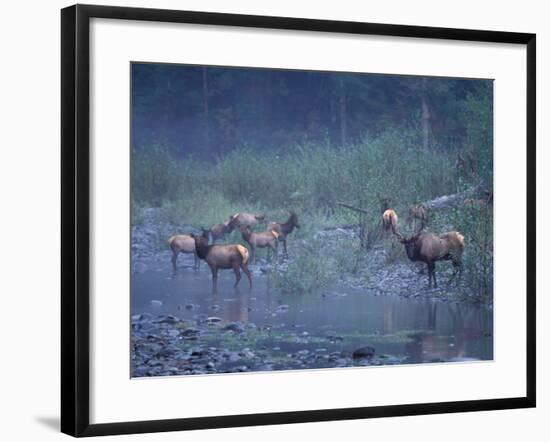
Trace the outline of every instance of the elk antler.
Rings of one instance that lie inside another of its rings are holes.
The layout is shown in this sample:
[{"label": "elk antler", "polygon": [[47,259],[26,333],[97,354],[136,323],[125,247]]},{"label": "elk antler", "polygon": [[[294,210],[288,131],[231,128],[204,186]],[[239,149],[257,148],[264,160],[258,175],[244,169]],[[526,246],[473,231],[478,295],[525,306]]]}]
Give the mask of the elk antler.
[{"label": "elk antler", "polygon": [[404,242],[405,240],[405,238],[396,230],[395,226],[392,225],[392,230],[393,234],[397,237],[400,242]]},{"label": "elk antler", "polygon": [[418,230],[415,235],[416,236],[418,236],[423,230],[426,226],[426,221],[423,217],[421,220],[421,224]]}]

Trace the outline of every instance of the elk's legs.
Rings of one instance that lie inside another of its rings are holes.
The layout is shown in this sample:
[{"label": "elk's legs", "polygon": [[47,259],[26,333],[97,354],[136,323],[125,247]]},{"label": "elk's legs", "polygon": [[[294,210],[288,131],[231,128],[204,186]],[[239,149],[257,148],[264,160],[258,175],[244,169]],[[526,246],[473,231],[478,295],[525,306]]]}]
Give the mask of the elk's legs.
[{"label": "elk's legs", "polygon": [[173,270],[175,271],[177,270],[177,266],[176,261],[177,263],[178,252],[174,251],[173,251],[172,255],[171,260],[173,266]]},{"label": "elk's legs", "polygon": [[247,266],[247,264],[243,263],[240,264],[240,265],[244,273],[246,274],[249,281],[249,286],[251,290],[252,287],[252,281],[250,272]]},{"label": "elk's legs", "polygon": [[268,261],[271,262],[273,257],[273,256],[277,257],[277,247],[276,243],[270,245],[268,251]]},{"label": "elk's legs", "polygon": [[213,290],[214,292],[217,291],[218,272],[218,270],[216,266],[210,265],[211,270],[212,274],[213,286]]},{"label": "elk's legs", "polygon": [[452,261],[453,267],[453,273],[450,279],[449,278],[449,283],[451,283],[458,275],[457,281],[457,285],[462,275],[462,263],[454,260]]},{"label": "elk's legs", "polygon": [[432,285],[432,277],[433,279],[433,284],[434,288],[437,288],[437,285],[435,273],[435,262],[427,263],[428,267],[429,286],[431,289]]},{"label": "elk's legs", "polygon": [[239,263],[235,263],[234,265],[233,263],[233,270],[235,274],[236,280],[234,287],[237,287],[238,283],[239,284],[241,277],[239,266]]},{"label": "elk's legs", "polygon": [[194,266],[195,270],[200,270],[200,260],[195,251],[194,256]]}]

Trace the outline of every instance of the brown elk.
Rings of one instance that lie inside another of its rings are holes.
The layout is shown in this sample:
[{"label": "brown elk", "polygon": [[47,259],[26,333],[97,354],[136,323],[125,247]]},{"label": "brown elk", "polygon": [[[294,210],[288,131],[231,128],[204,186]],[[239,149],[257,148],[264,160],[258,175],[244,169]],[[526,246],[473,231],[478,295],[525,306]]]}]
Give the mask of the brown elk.
[{"label": "brown elk", "polygon": [[409,228],[413,223],[414,230],[416,230],[417,222],[420,222],[420,225],[423,226],[427,224],[428,217],[428,213],[427,208],[422,205],[410,205],[409,207],[407,221],[406,219],[406,224]]},{"label": "brown elk", "polygon": [[464,207],[472,209],[476,208],[478,209],[485,208],[487,204],[485,200],[483,199],[466,198],[463,202]]},{"label": "brown elk", "polygon": [[241,227],[240,229],[243,239],[250,245],[252,254],[252,262],[255,263],[256,253],[256,248],[263,248],[268,247],[273,253],[277,254],[277,250],[278,240],[279,234],[274,230],[257,233],[251,232],[250,228],[246,227]]},{"label": "brown elk", "polygon": [[249,282],[250,288],[252,288],[252,281],[250,272],[248,268],[249,254],[248,249],[241,245],[208,245],[209,230],[203,230],[203,235],[190,235],[194,238],[196,252],[199,258],[205,260],[211,269],[213,282],[213,290],[217,291],[218,269],[233,269],[236,279],[235,286],[236,288],[241,278],[240,268],[247,275]]},{"label": "brown elk", "polygon": [[256,214],[241,212],[230,216],[229,222],[234,228],[247,227],[251,229],[255,227],[259,222],[264,220],[265,215]]},{"label": "brown elk", "polygon": [[380,213],[382,213],[383,214],[386,210],[391,208],[391,204],[392,200],[391,198],[387,196],[383,196],[377,195],[378,200],[380,205]]},{"label": "brown elk", "polygon": [[493,203],[493,194],[491,190],[485,190],[483,193],[484,197],[478,199],[472,198],[468,198],[463,201],[463,205],[468,208],[473,209],[485,209]]},{"label": "brown elk", "polygon": [[216,224],[210,227],[209,231],[209,241],[214,242],[219,239],[223,239],[226,234],[230,234],[234,229],[234,224],[229,220],[222,223]]},{"label": "brown elk", "polygon": [[172,251],[172,257],[171,259],[174,270],[177,270],[177,258],[179,253],[183,253],[187,254],[194,253],[194,265],[195,269],[200,269],[200,261],[197,256],[195,252],[195,242],[191,235],[173,235],[168,241],[169,246]]},{"label": "brown elk", "polygon": [[462,173],[464,176],[472,178],[477,176],[478,168],[478,163],[476,159],[472,153],[466,152],[463,156],[460,152],[457,156],[457,159],[455,163],[455,169]]},{"label": "brown elk", "polygon": [[486,199],[478,199],[468,198],[463,201],[463,206],[468,209],[484,210],[488,208],[490,204]]},{"label": "brown elk", "polygon": [[451,260],[454,268],[454,272],[450,280],[451,282],[458,273],[460,279],[462,272],[462,256],[465,245],[464,236],[458,232],[452,231],[438,235],[431,233],[422,233],[423,226],[418,232],[409,238],[405,238],[394,229],[393,232],[401,243],[404,244],[407,256],[412,261],[418,261],[426,263],[428,269],[429,287],[432,288],[432,278],[434,287],[437,287],[435,272],[435,261]]},{"label": "brown elk", "polygon": [[391,230],[395,230],[396,227],[398,222],[398,218],[396,212],[392,209],[387,208],[383,213],[382,218],[382,223],[383,229],[386,233],[387,232]]},{"label": "brown elk", "polygon": [[267,227],[267,231],[274,231],[279,235],[278,240],[282,242],[284,247],[284,252],[285,256],[288,256],[287,250],[286,237],[296,228],[300,228],[297,215],[293,212],[290,212],[290,216],[285,223],[272,222],[268,223]]}]

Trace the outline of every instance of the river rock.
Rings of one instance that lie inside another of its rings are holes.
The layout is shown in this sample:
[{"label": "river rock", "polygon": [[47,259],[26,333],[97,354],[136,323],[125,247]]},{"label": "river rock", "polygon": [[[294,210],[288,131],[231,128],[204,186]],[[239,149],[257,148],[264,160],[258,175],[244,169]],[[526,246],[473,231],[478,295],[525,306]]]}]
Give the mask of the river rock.
[{"label": "river rock", "polygon": [[179,336],[180,332],[178,330],[174,329],[171,329],[166,332],[168,336],[174,338],[178,336]]},{"label": "river rock", "polygon": [[236,333],[240,333],[244,332],[244,326],[241,324],[237,322],[233,322],[231,323],[230,323],[223,328],[223,330],[232,331]]},{"label": "river rock", "polygon": [[352,355],[354,359],[365,358],[369,358],[373,357],[375,353],[375,349],[374,348],[369,346],[364,346],[366,347],[361,347],[355,350]]},{"label": "river rock", "polygon": [[194,328],[188,328],[181,332],[181,334],[183,337],[187,337],[196,336],[198,333],[199,335],[199,330]]},{"label": "river rock", "polygon": [[231,362],[235,362],[242,358],[241,357],[237,352],[231,352],[228,357],[228,360]]},{"label": "river rock", "polygon": [[170,348],[166,348],[162,349],[156,353],[156,357],[162,357],[167,358],[173,355],[174,354],[174,350]]},{"label": "river rock", "polygon": [[164,317],[157,321],[159,323],[170,324],[174,324],[179,321],[178,320],[178,319],[171,315]]}]

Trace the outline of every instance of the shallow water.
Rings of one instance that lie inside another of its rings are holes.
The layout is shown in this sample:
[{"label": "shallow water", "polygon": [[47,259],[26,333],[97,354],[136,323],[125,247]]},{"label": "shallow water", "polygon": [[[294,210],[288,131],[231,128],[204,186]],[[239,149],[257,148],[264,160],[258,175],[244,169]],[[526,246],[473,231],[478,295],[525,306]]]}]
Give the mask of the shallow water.
[{"label": "shallow water", "polygon": [[[239,321],[253,323],[259,327],[269,327],[275,330],[295,332],[299,336],[335,336],[334,340],[319,345],[315,340],[299,346],[315,352],[320,346],[330,350],[343,350],[351,352],[360,346],[371,345],[376,348],[376,354],[403,355],[407,363],[434,362],[438,361],[489,360],[493,359],[493,314],[489,308],[423,299],[415,299],[396,296],[376,296],[368,291],[341,287],[317,293],[283,294],[269,287],[268,277],[258,274],[253,275],[254,288],[250,291],[244,274],[238,289],[233,288],[234,276],[232,271],[220,271],[218,294],[212,294],[210,271],[204,265],[198,273],[188,268],[179,269],[176,273],[166,269],[147,270],[132,275],[132,314],[149,313],[156,315],[172,315],[184,319],[192,319],[199,315],[216,316],[227,322]],[[293,350],[297,348],[287,342],[287,350]],[[283,347],[286,343],[273,343]]]}]

